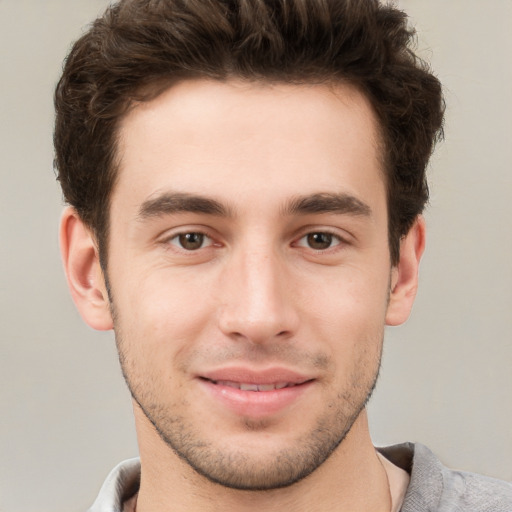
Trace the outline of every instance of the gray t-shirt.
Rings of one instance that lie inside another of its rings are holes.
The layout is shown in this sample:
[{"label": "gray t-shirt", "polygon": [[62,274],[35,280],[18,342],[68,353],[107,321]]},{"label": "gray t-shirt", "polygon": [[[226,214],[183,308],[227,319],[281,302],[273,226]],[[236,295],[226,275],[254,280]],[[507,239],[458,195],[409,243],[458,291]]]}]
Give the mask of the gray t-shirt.
[{"label": "gray t-shirt", "polygon": [[427,447],[420,444],[406,443],[384,448],[379,448],[379,452],[386,457],[394,464],[402,468],[410,474],[410,482],[402,505],[401,512],[512,512],[512,483],[505,482],[473,473],[451,470],[445,467]]},{"label": "gray t-shirt", "polygon": [[[428,448],[420,444],[406,443],[378,449],[378,451],[393,463],[410,473],[410,482],[400,512],[512,512],[512,483],[510,483],[471,473],[451,470],[444,467]],[[113,469],[105,481],[95,502],[88,512],[122,512],[124,502],[131,498],[138,490],[140,478],[140,459],[131,459],[123,462]]]}]

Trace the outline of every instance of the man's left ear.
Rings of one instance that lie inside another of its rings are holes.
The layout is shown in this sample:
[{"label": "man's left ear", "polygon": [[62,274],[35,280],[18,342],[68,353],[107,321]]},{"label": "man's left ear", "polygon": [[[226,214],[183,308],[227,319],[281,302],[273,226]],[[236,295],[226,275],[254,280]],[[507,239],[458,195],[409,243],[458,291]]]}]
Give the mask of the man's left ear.
[{"label": "man's left ear", "polygon": [[409,316],[417,292],[419,263],[425,247],[425,222],[423,216],[418,216],[412,227],[401,241],[400,246],[400,255],[398,264],[392,268],[390,297],[386,315],[386,324],[393,326],[399,325],[405,322]]}]

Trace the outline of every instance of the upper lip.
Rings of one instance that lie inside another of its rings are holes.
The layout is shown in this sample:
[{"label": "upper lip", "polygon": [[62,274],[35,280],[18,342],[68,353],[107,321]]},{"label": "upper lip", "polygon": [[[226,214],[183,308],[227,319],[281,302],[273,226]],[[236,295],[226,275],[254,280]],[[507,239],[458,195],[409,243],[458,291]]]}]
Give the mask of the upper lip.
[{"label": "upper lip", "polygon": [[312,377],[286,368],[278,367],[272,367],[258,370],[241,367],[226,367],[200,373],[197,377],[215,382],[221,381],[226,382],[260,385],[267,385],[285,383],[293,385],[301,384],[314,379]]}]

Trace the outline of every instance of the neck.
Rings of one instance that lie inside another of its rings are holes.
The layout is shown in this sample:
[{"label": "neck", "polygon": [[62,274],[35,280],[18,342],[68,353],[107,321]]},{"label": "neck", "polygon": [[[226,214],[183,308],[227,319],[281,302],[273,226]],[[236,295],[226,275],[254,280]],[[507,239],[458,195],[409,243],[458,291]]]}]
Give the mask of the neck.
[{"label": "neck", "polygon": [[361,413],[348,435],[328,459],[309,476],[288,487],[266,491],[243,491],[230,489],[211,482],[197,473],[162,441],[152,426],[140,411],[136,411],[136,419],[142,468],[140,489],[137,504],[137,512],[186,512],[219,512],[227,510],[269,512],[288,510],[314,512],[373,512],[391,509],[391,501],[386,473],[377,456],[369,435],[366,411]]}]

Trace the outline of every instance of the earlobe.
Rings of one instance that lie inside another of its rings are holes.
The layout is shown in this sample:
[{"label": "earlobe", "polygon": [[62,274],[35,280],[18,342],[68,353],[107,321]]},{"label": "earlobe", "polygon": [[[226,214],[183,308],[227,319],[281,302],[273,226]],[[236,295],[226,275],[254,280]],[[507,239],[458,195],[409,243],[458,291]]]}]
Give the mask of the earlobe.
[{"label": "earlobe", "polygon": [[102,270],[100,265],[98,250],[93,235],[81,220],[74,208],[68,207],[63,211],[60,227],[60,239],[61,253],[68,284],[74,302],[82,317],[87,324],[98,330],[111,330],[113,326],[108,295]]},{"label": "earlobe", "polygon": [[425,246],[425,223],[422,216],[418,216],[412,227],[407,234],[402,240],[400,246],[400,258],[398,263],[392,270],[389,302],[386,317],[386,324],[391,326],[396,325],[400,325],[406,321],[411,311],[416,294],[418,285],[418,277],[419,265]]}]

